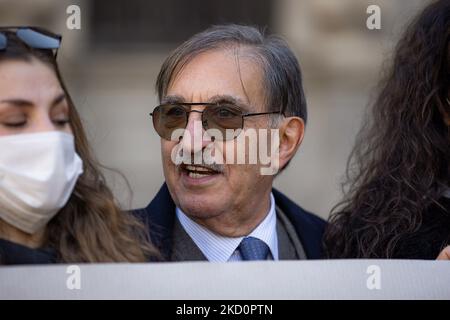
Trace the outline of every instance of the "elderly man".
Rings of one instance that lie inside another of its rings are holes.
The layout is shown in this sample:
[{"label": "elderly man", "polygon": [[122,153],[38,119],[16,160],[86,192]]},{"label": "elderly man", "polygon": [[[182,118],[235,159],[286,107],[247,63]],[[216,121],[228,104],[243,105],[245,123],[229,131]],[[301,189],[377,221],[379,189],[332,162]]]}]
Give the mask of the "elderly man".
[{"label": "elderly man", "polygon": [[[238,25],[224,25],[210,28],[194,36],[181,45],[165,60],[156,83],[160,104],[152,113],[154,128],[161,138],[161,148],[165,183],[147,208],[134,211],[148,223],[152,240],[159,248],[164,258],[171,261],[204,260],[219,262],[251,260],[274,260],[317,259],[322,257],[321,240],[326,222],[302,209],[272,186],[277,172],[284,169],[295,154],[303,139],[307,113],[299,65],[294,55],[284,41],[274,36],[267,37],[253,27]],[[271,149],[264,162],[254,151]],[[247,149],[245,141],[250,141]]]}]

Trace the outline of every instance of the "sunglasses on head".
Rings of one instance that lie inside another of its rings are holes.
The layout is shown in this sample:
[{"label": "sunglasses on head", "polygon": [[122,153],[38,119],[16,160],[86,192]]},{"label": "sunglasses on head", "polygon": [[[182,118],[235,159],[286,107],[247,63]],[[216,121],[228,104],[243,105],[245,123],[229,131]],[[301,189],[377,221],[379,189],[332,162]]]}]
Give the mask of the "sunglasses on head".
[{"label": "sunglasses on head", "polygon": [[58,48],[60,47],[62,36],[51,32],[42,28],[37,27],[25,26],[19,26],[15,27],[0,27],[0,50],[6,50],[8,46],[8,41],[7,32],[15,34],[17,38],[30,47],[35,49],[54,50],[54,56],[56,57]]},{"label": "sunglasses on head", "polygon": [[[202,126],[204,130],[212,129],[219,130],[222,136],[214,137],[218,141],[232,140],[236,138],[238,134],[231,135],[227,133],[227,129],[236,130],[241,130],[244,126],[244,118],[254,116],[273,114],[283,114],[279,111],[254,113],[244,113],[242,109],[237,106],[230,103],[174,103],[170,104],[163,104],[156,107],[152,113],[150,113],[153,119],[153,126],[160,137],[166,140],[178,141],[180,137],[173,137],[173,131],[180,129],[185,129],[187,125],[190,112],[196,112],[201,114],[201,118]],[[191,106],[200,106],[205,106],[205,109],[201,111],[195,110],[191,110]]]}]

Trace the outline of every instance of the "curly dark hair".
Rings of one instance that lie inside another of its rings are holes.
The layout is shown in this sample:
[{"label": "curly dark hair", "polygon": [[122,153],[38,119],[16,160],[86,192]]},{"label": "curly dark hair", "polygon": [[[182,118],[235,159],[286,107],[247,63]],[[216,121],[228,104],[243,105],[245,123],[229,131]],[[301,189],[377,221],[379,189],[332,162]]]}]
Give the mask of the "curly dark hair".
[{"label": "curly dark hair", "polygon": [[410,24],[397,46],[392,63],[379,85],[378,95],[357,137],[355,146],[348,160],[346,180],[343,184],[345,198],[333,208],[329,225],[324,237],[324,246],[328,258],[391,258],[396,256],[396,251],[404,238],[410,237],[421,227],[425,210],[432,205],[440,205],[439,200],[443,189],[448,188],[450,158],[448,116],[449,112],[450,68],[449,36],[450,32],[450,0],[432,2]]}]

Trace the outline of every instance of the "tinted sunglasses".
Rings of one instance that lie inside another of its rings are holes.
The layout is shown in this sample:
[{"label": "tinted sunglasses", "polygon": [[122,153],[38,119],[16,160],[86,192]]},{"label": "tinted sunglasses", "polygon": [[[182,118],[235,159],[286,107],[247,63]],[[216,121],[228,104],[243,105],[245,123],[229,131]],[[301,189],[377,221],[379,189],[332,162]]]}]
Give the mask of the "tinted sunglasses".
[{"label": "tinted sunglasses", "polygon": [[57,50],[61,44],[62,36],[51,32],[42,28],[37,27],[25,26],[19,26],[17,27],[0,27],[0,50],[5,50],[8,46],[8,38],[5,32],[10,32],[15,34],[17,38],[30,47],[36,49],[45,49],[54,51],[54,55],[56,58]]},{"label": "tinted sunglasses", "polygon": [[[244,128],[244,118],[254,116],[273,114],[283,114],[279,111],[255,113],[244,113],[241,108],[232,104],[224,103],[177,103],[175,104],[163,104],[156,107],[152,113],[150,113],[153,119],[153,126],[160,137],[166,140],[178,141],[181,137],[172,137],[175,130],[186,128],[188,122],[189,114],[193,112],[201,113],[201,119],[203,130],[214,129],[220,131],[221,135],[213,138],[220,141],[231,140],[236,138],[241,131],[237,131]],[[204,111],[191,110],[191,107],[198,105],[205,106]],[[227,133],[227,129],[235,130],[233,133],[239,132],[236,134],[231,134]]]}]

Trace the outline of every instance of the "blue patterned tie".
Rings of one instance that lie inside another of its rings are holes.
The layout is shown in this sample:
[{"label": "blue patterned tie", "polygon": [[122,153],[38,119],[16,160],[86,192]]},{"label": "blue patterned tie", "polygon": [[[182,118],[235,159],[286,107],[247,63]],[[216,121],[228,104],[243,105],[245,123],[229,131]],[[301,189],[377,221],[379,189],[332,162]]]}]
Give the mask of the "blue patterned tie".
[{"label": "blue patterned tie", "polygon": [[238,248],[240,252],[241,256],[243,260],[266,260],[269,252],[269,248],[262,240],[252,237],[245,237],[241,242]]}]

